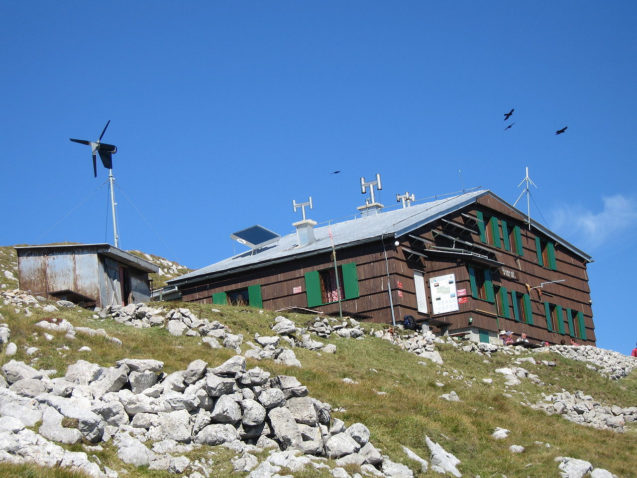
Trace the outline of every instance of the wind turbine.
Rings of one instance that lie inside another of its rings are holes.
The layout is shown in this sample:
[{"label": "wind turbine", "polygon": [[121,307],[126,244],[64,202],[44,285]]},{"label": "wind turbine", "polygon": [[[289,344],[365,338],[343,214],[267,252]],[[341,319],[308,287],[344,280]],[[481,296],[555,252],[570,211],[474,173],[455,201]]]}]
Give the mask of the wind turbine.
[{"label": "wind turbine", "polygon": [[112,172],[112,154],[117,153],[117,147],[114,145],[103,143],[101,141],[110,123],[109,119],[97,141],[90,141],[70,138],[70,141],[82,144],[89,145],[91,148],[94,174],[94,177],[97,177],[97,168],[96,157],[98,153],[104,167],[109,170],[109,179],[111,203],[113,223],[114,241],[115,247],[118,247],[119,239],[117,228],[116,213],[116,204],[114,196],[114,183],[115,179]]}]

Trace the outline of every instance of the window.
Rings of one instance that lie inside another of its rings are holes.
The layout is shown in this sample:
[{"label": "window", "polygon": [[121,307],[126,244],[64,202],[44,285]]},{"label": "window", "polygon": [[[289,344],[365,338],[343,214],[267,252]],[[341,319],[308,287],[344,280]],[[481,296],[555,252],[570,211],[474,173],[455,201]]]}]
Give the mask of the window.
[{"label": "window", "polygon": [[486,216],[480,211],[476,211],[481,242],[500,248],[502,247],[501,239],[502,234],[499,220],[493,216]]},{"label": "window", "polygon": [[247,305],[260,308],[263,306],[262,302],[261,287],[259,284],[253,285],[243,288],[225,292],[213,293],[212,298],[213,304],[222,305],[230,304],[231,305]]},{"label": "window", "polygon": [[511,291],[512,300],[514,312],[514,317],[515,321],[533,325],[533,321],[530,297],[528,294],[523,294],[515,291]]},{"label": "window", "polygon": [[545,314],[547,325],[547,330],[554,332],[558,331],[558,326],[557,309],[555,305],[547,302],[544,303],[545,309]]},{"label": "window", "polygon": [[509,236],[509,240],[512,247],[512,251],[518,255],[523,256],[524,255],[523,250],[523,246],[520,226],[516,225],[512,229]]},{"label": "window", "polygon": [[495,299],[493,286],[490,270],[477,267],[468,266],[472,296],[477,299],[483,300],[494,303]]},{"label": "window", "polygon": [[546,240],[540,238],[536,236],[535,239],[537,256],[539,265],[550,269],[552,270],[556,270],[555,249],[553,242]]},{"label": "window", "polygon": [[357,272],[355,263],[347,263],[337,268],[338,272],[338,282],[336,272],[333,267],[319,271],[310,271],[305,274],[306,291],[308,307],[312,307],[336,302],[339,300],[357,298],[359,295]]},{"label": "window", "polygon": [[506,251],[511,251],[511,242],[509,232],[509,227],[507,221],[503,219],[500,221],[501,235],[504,245],[504,247]]},{"label": "window", "polygon": [[506,318],[510,318],[509,304],[508,297],[507,288],[499,286],[501,287],[495,286],[495,300],[497,315]]}]

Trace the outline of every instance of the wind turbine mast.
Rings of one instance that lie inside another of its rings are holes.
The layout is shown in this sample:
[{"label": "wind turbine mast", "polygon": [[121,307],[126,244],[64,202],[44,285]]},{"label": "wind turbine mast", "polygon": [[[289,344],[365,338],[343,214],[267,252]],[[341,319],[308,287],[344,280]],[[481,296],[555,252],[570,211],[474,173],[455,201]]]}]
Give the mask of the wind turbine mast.
[{"label": "wind turbine mast", "polygon": [[119,238],[117,226],[116,213],[116,207],[117,203],[115,202],[114,189],[114,183],[115,179],[112,172],[112,167],[109,171],[109,179],[110,193],[112,214],[113,226],[114,241],[114,245],[117,249],[119,246]]},{"label": "wind turbine mast", "polygon": [[515,207],[517,203],[522,197],[525,193],[527,197],[527,222],[529,230],[531,227],[530,200],[530,184],[537,188],[537,186],[531,179],[529,175],[529,169],[526,165],[526,174],[524,179],[519,183],[518,188],[525,184],[525,187],[518,197],[513,206]]}]

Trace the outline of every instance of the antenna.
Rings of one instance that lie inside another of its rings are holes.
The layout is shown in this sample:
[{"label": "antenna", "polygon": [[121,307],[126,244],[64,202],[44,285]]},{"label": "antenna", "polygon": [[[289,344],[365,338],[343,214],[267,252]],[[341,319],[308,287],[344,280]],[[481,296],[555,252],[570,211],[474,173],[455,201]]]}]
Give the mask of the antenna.
[{"label": "antenna", "polygon": [[537,186],[531,179],[529,175],[529,169],[527,165],[526,169],[526,173],[525,177],[518,186],[518,189],[525,182],[525,188],[520,194],[515,202],[513,206],[515,207],[517,203],[522,197],[525,193],[527,196],[527,220],[528,228],[531,229],[530,201],[530,184],[537,188]]},{"label": "antenna", "polygon": [[109,181],[111,204],[113,222],[114,244],[115,247],[119,247],[119,237],[117,228],[116,213],[116,204],[114,194],[114,183],[115,179],[112,172],[113,167],[112,158],[112,154],[117,153],[117,147],[114,145],[103,143],[101,141],[110,123],[110,120],[108,120],[99,137],[96,141],[90,141],[70,138],[70,141],[91,146],[91,150],[94,175],[95,178],[97,175],[97,171],[96,156],[99,154],[102,163],[105,168],[109,170]]},{"label": "antenna", "polygon": [[412,201],[413,203],[415,200],[415,196],[412,192],[411,196],[408,191],[403,195],[397,194],[396,196],[397,202],[402,202],[402,208],[405,208],[410,206]]},{"label": "antenna", "polygon": [[302,213],[303,221],[307,220],[306,219],[306,215],[305,208],[307,205],[311,209],[313,209],[312,198],[310,195],[308,202],[300,203],[296,203],[295,199],[294,201],[293,199],[293,204],[294,212],[296,212],[298,208],[302,208]]},{"label": "antenna", "polygon": [[364,177],[360,178],[362,194],[366,194],[367,185],[370,187],[370,194],[371,204],[375,204],[374,186],[377,186],[377,190],[382,190],[381,180],[379,172],[376,175],[376,180],[372,181],[366,182]]}]

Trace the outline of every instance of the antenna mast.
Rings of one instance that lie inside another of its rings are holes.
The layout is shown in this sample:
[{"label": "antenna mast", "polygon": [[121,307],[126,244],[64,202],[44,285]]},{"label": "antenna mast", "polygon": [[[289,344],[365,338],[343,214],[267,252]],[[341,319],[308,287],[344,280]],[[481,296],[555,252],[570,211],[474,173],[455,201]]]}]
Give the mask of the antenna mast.
[{"label": "antenna mast", "polygon": [[113,223],[114,245],[117,249],[119,246],[119,238],[117,226],[116,215],[116,207],[117,203],[115,202],[114,191],[114,183],[115,179],[112,172],[112,167],[109,171],[109,178],[110,192],[112,215]]},{"label": "antenna mast", "polygon": [[525,193],[527,196],[527,220],[528,228],[531,229],[530,201],[530,184],[537,188],[537,186],[531,179],[529,175],[529,169],[527,165],[526,170],[526,174],[524,179],[519,183],[518,188],[522,186],[523,182],[525,185],[525,187],[518,197],[513,206],[515,207],[517,203],[522,197]]}]

